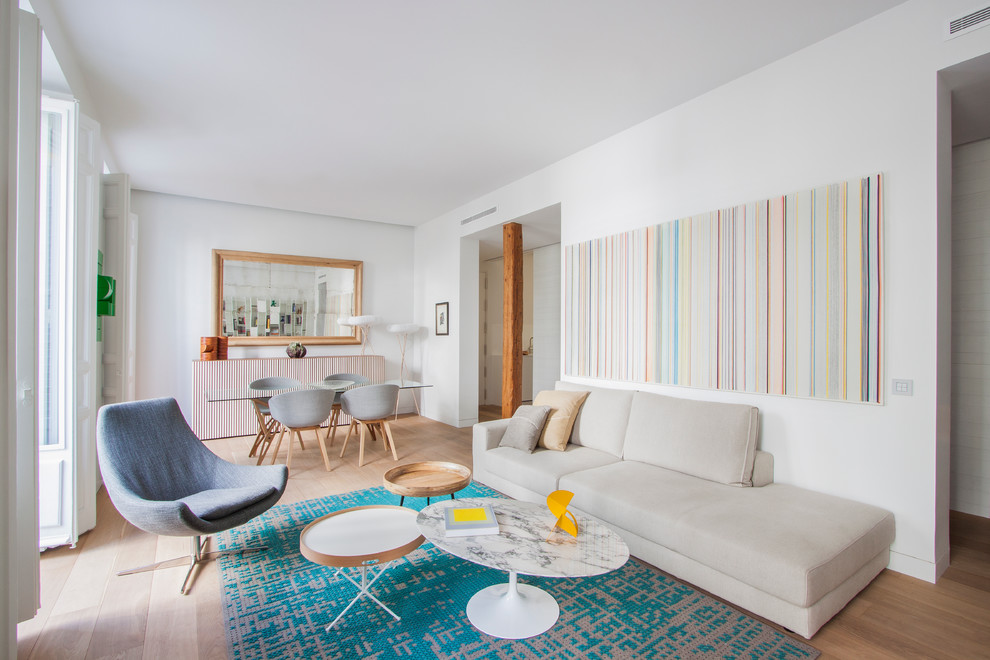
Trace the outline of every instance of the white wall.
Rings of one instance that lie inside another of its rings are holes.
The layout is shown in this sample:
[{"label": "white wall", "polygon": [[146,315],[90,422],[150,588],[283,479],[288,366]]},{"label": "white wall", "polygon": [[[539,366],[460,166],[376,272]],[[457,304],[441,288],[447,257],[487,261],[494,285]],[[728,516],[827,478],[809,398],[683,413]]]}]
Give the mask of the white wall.
[{"label": "white wall", "polygon": [[990,415],[988,408],[987,385],[990,381],[990,248],[990,139],[956,147],[953,154],[953,188],[952,192],[953,234],[953,384],[951,468],[951,505],[953,509],[986,517],[990,516]]},{"label": "white wall", "polygon": [[[938,369],[948,350],[938,344],[939,315],[946,315],[946,304],[939,300],[937,71],[990,50],[990,29],[979,30],[947,42],[942,37],[945,19],[971,9],[969,0],[934,2],[914,0],[656,117],[417,228],[417,290],[428,299],[442,290],[460,294],[457,251],[462,218],[496,205],[499,211],[469,228],[473,232],[560,202],[562,245],[876,172],[885,174],[885,386],[895,377],[914,380],[914,397],[887,396],[886,405],[876,406],[659,386],[626,385],[692,398],[751,403],[762,409],[761,447],[775,455],[777,480],[878,505],[896,513],[897,532],[890,567],[932,581],[947,564],[947,504],[937,494],[948,474],[938,436],[945,429],[937,410],[944,404],[944,381]],[[478,363],[457,364],[458,347],[430,343],[425,377],[452,380],[437,406],[458,407],[456,382],[477,383],[464,372]],[[452,325],[463,310],[452,308]],[[476,295],[477,283],[463,294]]]},{"label": "white wall", "polygon": [[482,262],[479,277],[483,275],[487,278],[486,306],[481,316],[486,334],[487,353],[481,356],[480,368],[482,364],[486,364],[484,392],[479,392],[479,404],[501,406],[501,391],[502,375],[501,370],[503,345],[504,259],[498,258]]},{"label": "white wall", "polygon": [[544,390],[552,390],[560,374],[562,294],[561,277],[561,244],[554,244],[533,250],[534,347],[533,356],[533,396]]},{"label": "white wall", "polygon": [[[397,338],[384,330],[387,323],[409,323],[412,319],[413,230],[409,227],[336,218],[153,193],[135,190],[132,194],[132,208],[139,216],[137,335],[137,398],[175,397],[186,415],[191,413],[191,361],[199,358],[199,337],[212,334],[214,313],[211,307],[213,280],[213,248],[359,260],[363,261],[363,313],[381,316],[384,323],[371,329],[375,352],[386,356],[386,375],[397,379],[400,359]],[[284,356],[285,346],[266,347],[230,347],[228,357]],[[360,353],[360,346],[310,346],[307,355],[339,355]],[[406,357],[414,379],[420,374],[413,350]],[[410,394],[404,394],[399,411],[413,410]],[[413,346],[426,335],[421,333],[409,339]],[[427,402],[432,397],[429,389],[425,392]]]}]

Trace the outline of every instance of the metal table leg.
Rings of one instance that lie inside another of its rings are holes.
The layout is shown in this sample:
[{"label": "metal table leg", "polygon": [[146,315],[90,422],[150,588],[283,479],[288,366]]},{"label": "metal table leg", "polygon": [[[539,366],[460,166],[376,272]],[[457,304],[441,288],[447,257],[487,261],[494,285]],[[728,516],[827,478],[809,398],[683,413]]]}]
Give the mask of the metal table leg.
[{"label": "metal table leg", "polygon": [[[385,562],[377,573],[371,570],[377,561],[376,560],[360,566],[361,579],[359,583],[346,573],[343,568],[338,568],[334,575],[336,577],[341,574],[356,587],[359,591],[350,602],[325,629],[328,632],[362,596],[369,598],[398,621],[401,618],[370,592],[371,587],[386,571],[392,562]],[[372,577],[369,579],[369,572]]]}]

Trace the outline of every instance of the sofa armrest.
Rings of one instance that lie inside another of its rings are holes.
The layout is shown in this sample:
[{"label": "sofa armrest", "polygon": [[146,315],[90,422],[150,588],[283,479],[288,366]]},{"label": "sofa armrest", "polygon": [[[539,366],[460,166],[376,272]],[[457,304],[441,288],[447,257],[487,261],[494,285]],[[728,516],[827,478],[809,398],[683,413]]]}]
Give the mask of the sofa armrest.
[{"label": "sofa armrest", "polygon": [[509,423],[510,419],[499,419],[475,424],[473,428],[473,450],[487,451],[496,448],[501,440]]},{"label": "sofa armrest", "polygon": [[475,424],[473,428],[472,453],[472,467],[474,480],[483,483],[489,483],[490,474],[487,469],[486,460],[487,451],[497,448],[509,423],[510,419],[499,419],[491,421]]},{"label": "sofa armrest", "polygon": [[773,483],[773,472],[774,468],[773,455],[764,451],[756,450],[752,477],[753,487],[760,487]]}]

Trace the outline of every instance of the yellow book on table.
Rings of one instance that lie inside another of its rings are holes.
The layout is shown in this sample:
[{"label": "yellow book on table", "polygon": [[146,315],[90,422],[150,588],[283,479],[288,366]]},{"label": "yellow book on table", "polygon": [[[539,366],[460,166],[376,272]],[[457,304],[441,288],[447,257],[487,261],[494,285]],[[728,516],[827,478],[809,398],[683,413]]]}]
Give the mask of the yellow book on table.
[{"label": "yellow book on table", "polygon": [[445,536],[449,537],[462,536],[469,536],[499,533],[498,523],[490,504],[478,506],[452,506],[445,509],[444,524]]}]

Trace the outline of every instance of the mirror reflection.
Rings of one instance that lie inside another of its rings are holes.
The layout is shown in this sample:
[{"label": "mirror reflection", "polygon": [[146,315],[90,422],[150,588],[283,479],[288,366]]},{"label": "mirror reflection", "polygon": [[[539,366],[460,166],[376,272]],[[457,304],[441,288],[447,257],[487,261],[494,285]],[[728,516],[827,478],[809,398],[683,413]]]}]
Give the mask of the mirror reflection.
[{"label": "mirror reflection", "polygon": [[218,306],[218,333],[230,338],[230,344],[284,343],[305,337],[309,343],[357,343],[356,329],[338,324],[340,320],[361,313],[361,262],[282,255],[214,250],[219,283]]}]

